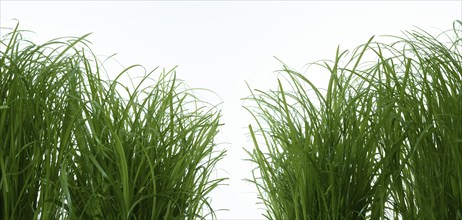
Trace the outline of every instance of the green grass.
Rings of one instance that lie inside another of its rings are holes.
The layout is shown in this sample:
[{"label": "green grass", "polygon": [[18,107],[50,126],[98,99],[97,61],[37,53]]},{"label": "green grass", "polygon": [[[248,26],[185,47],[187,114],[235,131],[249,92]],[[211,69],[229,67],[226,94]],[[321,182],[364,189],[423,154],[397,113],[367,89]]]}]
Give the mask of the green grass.
[{"label": "green grass", "polygon": [[248,125],[255,148],[249,155],[258,166],[251,181],[256,184],[262,202],[266,208],[265,218],[271,219],[462,219],[462,62],[461,21],[455,21],[453,29],[436,38],[422,30],[406,32],[404,37],[393,37],[394,43],[386,44],[370,40],[350,53],[337,50],[334,61],[322,61],[312,64],[322,66],[331,76],[326,90],[316,87],[306,76],[284,66],[279,72],[285,80],[278,80],[278,89],[270,91],[255,90],[249,99],[254,104],[245,106],[255,119],[256,125]]},{"label": "green grass", "polygon": [[103,80],[101,76],[103,67],[88,46],[87,35],[80,38],[61,38],[37,45],[22,38],[23,33],[17,27],[1,39],[0,76],[0,192],[0,219],[190,219],[217,218],[209,202],[209,193],[221,183],[224,179],[212,179],[210,175],[216,164],[224,155],[224,151],[216,151],[214,139],[220,127],[220,113],[217,107],[203,102],[194,95],[194,91],[176,79],[175,70],[167,71],[154,70],[146,74],[131,88],[119,78],[130,76],[129,72],[143,70],[140,66],[132,66],[122,72],[113,80]]}]

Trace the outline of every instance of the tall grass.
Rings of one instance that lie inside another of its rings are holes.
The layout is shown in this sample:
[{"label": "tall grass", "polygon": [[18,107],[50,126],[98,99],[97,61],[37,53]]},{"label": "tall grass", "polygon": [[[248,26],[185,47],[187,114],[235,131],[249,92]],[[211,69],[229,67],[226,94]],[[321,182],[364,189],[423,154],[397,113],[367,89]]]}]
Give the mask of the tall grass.
[{"label": "tall grass", "polygon": [[351,55],[338,49],[334,61],[321,61],[313,64],[322,67],[330,73],[329,84],[325,90],[317,87],[306,76],[284,66],[280,73],[286,80],[279,80],[277,89],[270,91],[255,90],[249,99],[253,104],[246,107],[256,120],[256,126],[248,125],[255,148],[249,155],[258,166],[251,181],[255,183],[266,209],[265,217],[271,219],[462,219],[462,66],[461,21],[456,21],[452,30],[435,37],[421,30],[406,32],[404,37],[394,37],[394,43],[386,44],[370,40],[354,50]]},{"label": "tall grass", "polygon": [[194,92],[177,79],[174,70],[161,72],[154,70],[144,75],[132,88],[119,79],[128,76],[128,72],[143,69],[138,66],[132,66],[122,72],[112,81],[102,79],[103,66],[93,54],[88,46],[87,35],[80,38],[60,38],[38,45],[23,39],[21,31],[17,27],[1,39],[0,76],[0,167],[1,171],[0,192],[0,214],[2,219],[192,219],[216,218],[207,195],[224,179],[214,179],[210,177],[215,165],[223,156],[225,152],[216,152],[214,139],[220,126],[220,113],[215,106],[205,103],[194,96]]},{"label": "tall grass", "polygon": [[[378,93],[378,99],[385,105],[394,106],[391,111],[394,128],[401,132],[392,138],[385,137],[384,140],[392,140],[400,149],[400,173],[395,172],[391,187],[394,211],[407,219],[462,219],[462,44],[461,40],[462,32],[462,22],[456,21],[453,30],[443,33],[437,38],[421,30],[407,33],[406,38],[399,39],[394,45],[382,48],[389,51],[393,56],[385,59],[381,56],[382,52],[378,46],[373,49],[381,58],[375,67],[374,79],[378,79],[380,75],[386,75],[376,82],[376,86]],[[382,133],[390,133],[391,127],[385,127]],[[400,52],[394,48],[403,48]]]}]

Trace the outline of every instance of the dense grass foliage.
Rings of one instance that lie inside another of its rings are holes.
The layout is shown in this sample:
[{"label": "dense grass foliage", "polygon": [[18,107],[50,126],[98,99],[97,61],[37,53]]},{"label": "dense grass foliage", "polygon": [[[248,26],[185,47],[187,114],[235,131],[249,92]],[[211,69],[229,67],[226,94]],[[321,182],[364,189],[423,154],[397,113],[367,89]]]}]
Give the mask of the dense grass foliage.
[{"label": "dense grass foliage", "polygon": [[[220,113],[215,106],[202,102],[194,96],[194,92],[176,79],[174,70],[157,74],[153,71],[146,74],[132,87],[118,79],[128,76],[128,72],[143,69],[138,66],[133,66],[120,73],[115,80],[103,80],[101,76],[103,66],[91,52],[87,45],[86,37],[57,39],[38,45],[23,39],[22,34],[17,28],[1,39],[0,76],[0,192],[0,219],[191,219],[216,218],[210,205],[208,195],[223,179],[211,179],[210,175],[215,165],[223,156],[225,152],[214,152],[214,138],[220,126]],[[153,75],[158,75],[154,81]]]},{"label": "dense grass foliage", "polygon": [[254,104],[246,106],[258,124],[249,127],[255,148],[250,154],[251,158],[258,166],[254,173],[254,181],[259,191],[260,197],[266,208],[266,218],[279,220],[306,219],[462,219],[462,22],[456,21],[453,29],[435,37],[421,30],[406,32],[404,37],[393,37],[393,42],[388,44],[377,42],[372,39],[349,54],[338,50],[334,60],[313,63],[330,72],[330,80],[326,90],[318,88],[305,75],[285,67],[280,72],[285,80],[278,80],[278,89],[270,91],[256,90],[249,99]]}]

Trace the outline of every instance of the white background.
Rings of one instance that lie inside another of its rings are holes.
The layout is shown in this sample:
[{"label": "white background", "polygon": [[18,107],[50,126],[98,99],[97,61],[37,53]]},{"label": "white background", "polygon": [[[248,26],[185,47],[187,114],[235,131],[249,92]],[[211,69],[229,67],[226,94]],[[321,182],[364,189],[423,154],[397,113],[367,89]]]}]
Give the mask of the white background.
[{"label": "white background", "polygon": [[[254,122],[242,107],[242,99],[250,94],[245,82],[249,83],[252,88],[266,89],[275,88],[277,75],[274,71],[281,68],[281,63],[272,56],[275,56],[294,69],[304,72],[321,87],[328,74],[306,70],[304,65],[321,59],[333,59],[338,45],[343,49],[351,49],[365,42],[373,35],[401,35],[401,31],[410,30],[416,26],[433,33],[452,28],[452,21],[462,18],[462,1],[387,1],[383,2],[349,1],[249,1],[179,1],[169,2],[147,1],[100,1],[96,2],[86,1],[7,1],[1,0],[1,27],[13,28],[16,24],[14,18],[19,20],[21,29],[35,31],[27,36],[36,43],[42,43],[53,38],[65,36],[80,36],[93,31],[88,39],[94,44],[90,47],[102,58],[117,53],[116,60],[125,67],[135,64],[141,64],[149,70],[159,66],[168,70],[179,64],[176,76],[194,88],[207,88],[218,94],[219,98],[215,96],[204,96],[203,98],[216,103],[221,102],[223,127],[218,139],[221,148],[227,149],[227,156],[219,165],[215,177],[228,177],[227,186],[222,186],[212,193],[212,204],[215,209],[230,209],[216,213],[219,219],[262,219],[262,206],[257,204],[255,186],[242,180],[251,176],[252,163],[243,160],[249,158],[242,148],[253,149],[247,134],[247,125]],[[123,67],[109,63],[111,74],[117,74]],[[8,30],[2,29],[1,36]]]}]

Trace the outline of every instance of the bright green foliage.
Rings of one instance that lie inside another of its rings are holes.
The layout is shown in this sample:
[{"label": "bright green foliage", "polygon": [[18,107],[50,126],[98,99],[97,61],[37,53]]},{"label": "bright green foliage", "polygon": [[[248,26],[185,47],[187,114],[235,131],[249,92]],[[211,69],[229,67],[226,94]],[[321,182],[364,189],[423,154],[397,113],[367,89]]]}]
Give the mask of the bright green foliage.
[{"label": "bright green foliage", "polygon": [[[267,209],[266,218],[279,220],[322,219],[462,219],[462,62],[461,21],[456,21],[453,29],[436,38],[423,31],[408,32],[404,38],[395,37],[396,41],[390,45],[374,42],[372,37],[366,44],[359,47],[347,58],[348,53],[337,51],[336,60],[313,63],[326,69],[331,74],[328,86],[325,91],[318,88],[305,76],[284,66],[280,72],[287,80],[278,82],[278,90],[266,92],[257,90],[249,99],[256,105],[246,107],[256,120],[258,129],[248,126],[256,148],[250,154],[252,161],[258,164],[258,173],[253,180],[259,191],[260,197]],[[448,42],[442,42],[441,37],[447,37]]]},{"label": "bright green foliage", "polygon": [[216,218],[209,204],[208,195],[223,179],[209,179],[215,165],[223,156],[225,152],[214,152],[214,138],[218,131],[220,114],[216,108],[198,100],[189,89],[176,79],[174,70],[161,73],[156,81],[152,80],[153,71],[145,75],[132,90],[118,80],[136,66],[128,68],[112,81],[102,80],[100,76],[101,65],[89,49],[85,37],[53,40],[42,45],[37,45],[22,39],[22,33],[16,29],[3,37],[0,61],[0,192],[0,219],[201,219],[207,217]]}]

